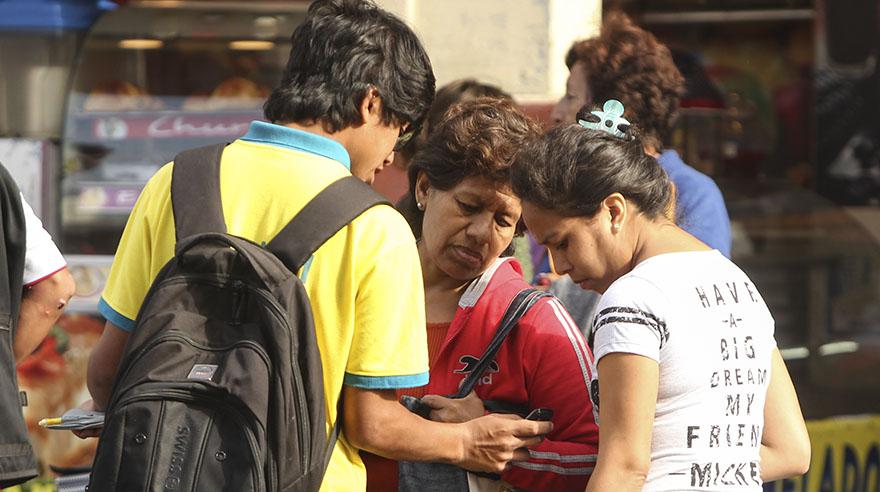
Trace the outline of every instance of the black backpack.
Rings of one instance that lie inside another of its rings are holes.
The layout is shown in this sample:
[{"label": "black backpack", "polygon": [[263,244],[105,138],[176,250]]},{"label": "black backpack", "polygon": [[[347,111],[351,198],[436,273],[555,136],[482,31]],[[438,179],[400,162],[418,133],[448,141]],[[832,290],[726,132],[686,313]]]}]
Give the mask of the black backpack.
[{"label": "black backpack", "polygon": [[93,491],[318,491],[341,425],[337,423],[327,439],[322,369],[309,300],[300,279],[295,274],[319,246],[368,208],[387,201],[356,177],[346,177],[332,184],[312,200],[271,242],[264,246],[226,234],[220,198],[219,166],[223,144],[184,152],[175,158],[171,190],[177,236],[176,255],[161,270],[146,296],[125,349],[107,411],[88,490]]}]

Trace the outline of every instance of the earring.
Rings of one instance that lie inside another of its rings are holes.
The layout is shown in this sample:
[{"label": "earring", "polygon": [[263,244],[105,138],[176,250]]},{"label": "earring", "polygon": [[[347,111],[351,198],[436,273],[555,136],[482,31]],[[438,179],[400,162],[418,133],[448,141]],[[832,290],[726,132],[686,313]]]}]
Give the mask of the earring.
[{"label": "earring", "polygon": [[425,207],[422,203],[417,201],[416,205],[418,210],[423,211],[424,211]]},{"label": "earring", "polygon": [[621,225],[618,223],[613,223],[612,226],[613,231],[615,232],[619,232],[621,228]]}]

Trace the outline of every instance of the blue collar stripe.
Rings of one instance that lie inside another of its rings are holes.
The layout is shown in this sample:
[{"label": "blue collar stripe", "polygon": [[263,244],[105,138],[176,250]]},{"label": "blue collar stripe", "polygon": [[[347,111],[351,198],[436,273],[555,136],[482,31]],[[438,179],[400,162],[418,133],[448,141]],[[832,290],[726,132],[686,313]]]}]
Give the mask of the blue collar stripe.
[{"label": "blue collar stripe", "polygon": [[328,158],[339,162],[350,170],[350,157],[344,146],[334,140],[315,134],[279,125],[258,121],[252,121],[248,131],[240,140],[271,145],[305,152]]}]

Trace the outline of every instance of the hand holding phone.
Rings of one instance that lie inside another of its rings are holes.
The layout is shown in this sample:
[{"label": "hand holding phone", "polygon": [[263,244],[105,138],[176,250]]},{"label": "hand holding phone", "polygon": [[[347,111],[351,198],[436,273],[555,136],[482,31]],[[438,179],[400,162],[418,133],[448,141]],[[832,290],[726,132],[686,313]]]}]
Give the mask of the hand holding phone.
[{"label": "hand holding phone", "polygon": [[400,398],[400,403],[413,413],[418,415],[425,419],[430,419],[429,415],[432,409],[418,398],[407,395],[402,395]]},{"label": "hand holding phone", "polygon": [[79,408],[75,408],[68,411],[60,417],[46,418],[39,421],[38,425],[47,429],[60,430],[85,430],[102,428],[104,424],[104,413],[97,411],[90,411]]},{"label": "hand holding phone", "polygon": [[554,413],[552,409],[546,408],[536,408],[531,411],[525,418],[528,420],[541,421],[551,421]]}]

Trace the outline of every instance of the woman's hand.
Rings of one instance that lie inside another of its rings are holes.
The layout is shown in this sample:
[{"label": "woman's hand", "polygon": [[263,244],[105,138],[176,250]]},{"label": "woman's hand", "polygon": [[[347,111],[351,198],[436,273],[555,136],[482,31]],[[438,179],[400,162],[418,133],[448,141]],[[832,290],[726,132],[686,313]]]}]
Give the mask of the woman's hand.
[{"label": "woman's hand", "polygon": [[472,390],[465,398],[455,399],[448,398],[437,395],[426,395],[420,400],[432,409],[429,416],[431,420],[450,423],[459,423],[466,422],[485,415],[485,408],[481,399],[476,394]]}]

